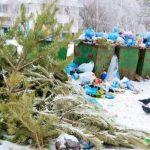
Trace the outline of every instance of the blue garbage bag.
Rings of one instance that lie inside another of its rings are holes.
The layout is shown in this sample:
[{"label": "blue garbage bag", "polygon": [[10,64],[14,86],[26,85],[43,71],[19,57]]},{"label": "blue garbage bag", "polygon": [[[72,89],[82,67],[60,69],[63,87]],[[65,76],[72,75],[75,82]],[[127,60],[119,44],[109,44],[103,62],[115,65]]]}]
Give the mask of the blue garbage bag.
[{"label": "blue garbage bag", "polygon": [[119,36],[119,34],[117,33],[111,33],[108,35],[108,39],[115,41],[116,41]]},{"label": "blue garbage bag", "polygon": [[128,81],[124,82],[124,87],[130,90],[133,90],[133,85],[132,85],[130,80],[126,80]]},{"label": "blue garbage bag", "polygon": [[87,85],[84,87],[84,88],[87,95],[93,95],[97,93],[98,92],[98,88],[93,88]]},{"label": "blue garbage bag", "polygon": [[132,39],[128,39],[127,41],[127,45],[128,47],[133,46],[135,45],[135,41]]},{"label": "blue garbage bag", "polygon": [[149,39],[150,39],[150,32],[147,32],[146,34],[146,38]]},{"label": "blue garbage bag", "polygon": [[150,46],[150,42],[146,42],[146,47],[149,47]]},{"label": "blue garbage bag", "polygon": [[114,96],[110,94],[106,94],[105,97],[105,98],[110,99],[114,99],[115,97]]},{"label": "blue garbage bag", "polygon": [[133,90],[133,85],[132,85],[130,80],[125,84],[127,85],[127,89],[132,90]]},{"label": "blue garbage bag", "polygon": [[104,33],[102,32],[97,32],[95,33],[96,35],[94,36],[98,37],[102,37]]},{"label": "blue garbage bag", "polygon": [[147,42],[145,43],[147,48],[148,47],[150,46],[150,33],[149,31],[146,35]]},{"label": "blue garbage bag", "polygon": [[79,74],[77,74],[76,72],[72,74],[72,78],[76,80],[80,79],[79,78]]},{"label": "blue garbage bag", "polygon": [[133,90],[134,87],[133,86],[131,80],[127,79],[129,78],[124,77],[121,81],[121,86],[124,88],[131,90]]},{"label": "blue garbage bag", "polygon": [[85,39],[91,41],[94,36],[96,35],[94,30],[90,27],[86,29],[88,30],[85,31]]},{"label": "blue garbage bag", "polygon": [[79,67],[74,63],[73,62],[68,65],[68,66],[76,69]]},{"label": "blue garbage bag", "polygon": [[68,75],[70,75],[70,68],[68,67],[66,67],[65,70]]},{"label": "blue garbage bag", "polygon": [[114,88],[120,88],[120,84],[119,81],[114,81],[111,83],[111,87]]},{"label": "blue garbage bag", "polygon": [[82,145],[81,148],[84,149],[90,149],[94,147],[94,145],[90,142],[85,142],[81,140],[80,143]]},{"label": "blue garbage bag", "polygon": [[70,63],[65,69],[66,73],[69,75],[71,75],[71,71],[75,71],[74,72],[77,70],[78,66],[74,63]]}]

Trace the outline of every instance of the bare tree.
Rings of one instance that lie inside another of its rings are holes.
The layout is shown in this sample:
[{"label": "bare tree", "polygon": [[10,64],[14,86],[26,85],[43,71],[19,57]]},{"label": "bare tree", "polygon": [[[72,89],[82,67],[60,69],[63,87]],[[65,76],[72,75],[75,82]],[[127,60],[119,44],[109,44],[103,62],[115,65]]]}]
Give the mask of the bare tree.
[{"label": "bare tree", "polygon": [[140,19],[140,21],[144,24],[147,31],[150,31],[150,0],[138,0],[139,4],[140,2],[141,7],[141,11],[139,15]]},{"label": "bare tree", "polygon": [[119,0],[114,0],[116,1],[108,0],[82,0],[84,7],[85,8],[81,9],[80,14],[83,24],[83,27],[87,27],[91,26],[97,31],[105,31],[110,32],[114,26],[118,26],[123,29],[126,30],[130,30],[136,33],[142,32],[145,31],[145,30],[141,21],[140,20],[139,16],[141,8],[139,2],[138,4],[137,0],[125,0],[127,1]]}]

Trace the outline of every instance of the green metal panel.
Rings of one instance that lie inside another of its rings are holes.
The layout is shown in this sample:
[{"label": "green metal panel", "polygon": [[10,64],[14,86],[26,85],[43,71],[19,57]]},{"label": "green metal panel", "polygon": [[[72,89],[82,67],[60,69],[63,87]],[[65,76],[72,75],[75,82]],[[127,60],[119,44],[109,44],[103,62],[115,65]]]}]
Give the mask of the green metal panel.
[{"label": "green metal panel", "polygon": [[142,74],[144,62],[145,57],[146,49],[139,49],[139,57],[137,67],[136,73],[141,76]]},{"label": "green metal panel", "polygon": [[58,54],[58,58],[61,60],[65,60],[67,55],[67,49],[63,47],[59,49]]},{"label": "green metal panel", "polygon": [[138,62],[139,49],[138,48],[130,47],[121,47],[120,54],[119,64],[119,68],[121,76],[121,77],[125,76],[131,78],[129,79],[133,79],[135,75]]},{"label": "green metal panel", "polygon": [[147,77],[145,76],[150,75],[150,49],[146,49],[146,51],[144,61],[142,72],[142,77]]},{"label": "green metal panel", "polygon": [[[83,63],[87,63],[91,61],[91,60],[94,61],[95,65],[94,72],[95,70],[96,75],[98,75],[99,76],[102,71],[102,68],[105,67],[106,69],[107,70],[110,64],[111,59],[114,53],[114,48],[110,48],[110,49],[103,47],[105,46],[96,45],[92,45],[81,43],[79,45],[75,47],[75,58],[74,62],[78,65],[82,64]],[[136,72],[140,72],[143,71],[143,75],[149,68],[148,67],[148,63],[149,61],[150,63],[150,51],[148,52],[146,56],[148,62],[147,63],[144,62],[144,67],[142,65],[142,58],[140,62],[139,59],[139,49],[135,47],[122,47],[121,46],[119,56],[120,54],[119,63],[119,70],[122,78],[123,77],[125,76],[131,79],[134,79],[135,75]],[[144,72],[142,69],[142,68],[144,68]],[[148,58],[149,56],[149,60]]]},{"label": "green metal panel", "polygon": [[113,53],[114,50],[111,47],[110,49],[103,47],[105,46],[96,45],[92,45],[81,43],[79,45],[75,47],[75,57],[74,64],[75,62],[78,66],[79,65],[83,63],[87,63],[91,61],[93,61],[95,65],[94,70],[98,76],[101,72],[103,67],[106,67],[104,68],[108,69]]},{"label": "green metal panel", "polygon": [[94,61],[92,62],[96,63],[97,53],[98,48],[97,50],[97,48],[91,45],[86,44],[82,43],[81,43],[77,46],[75,46],[74,55],[75,59],[74,60],[74,64],[75,62],[78,66],[79,65],[83,63],[89,63],[90,61]]},{"label": "green metal panel", "polygon": [[98,49],[97,57],[96,62],[96,67],[95,65],[96,70],[96,74],[99,75],[103,72],[102,71],[103,67],[107,70],[110,64],[112,56],[113,56],[114,52],[114,48],[108,48],[103,46],[99,46]]}]

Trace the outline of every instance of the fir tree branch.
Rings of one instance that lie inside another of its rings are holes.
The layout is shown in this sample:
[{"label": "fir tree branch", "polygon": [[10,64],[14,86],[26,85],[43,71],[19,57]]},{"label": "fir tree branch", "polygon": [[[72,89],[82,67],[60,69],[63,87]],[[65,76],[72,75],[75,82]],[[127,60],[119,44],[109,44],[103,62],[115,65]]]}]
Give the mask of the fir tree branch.
[{"label": "fir tree branch", "polygon": [[35,60],[28,62],[30,63],[27,63],[19,68],[18,69],[17,71],[20,71],[32,64],[36,62],[43,57],[39,56],[41,57],[34,59]]},{"label": "fir tree branch", "polygon": [[3,53],[3,50],[0,49],[0,51],[5,60],[10,66],[10,68],[11,66],[14,71],[16,70],[16,69],[12,62],[10,60],[6,55],[6,54]]}]

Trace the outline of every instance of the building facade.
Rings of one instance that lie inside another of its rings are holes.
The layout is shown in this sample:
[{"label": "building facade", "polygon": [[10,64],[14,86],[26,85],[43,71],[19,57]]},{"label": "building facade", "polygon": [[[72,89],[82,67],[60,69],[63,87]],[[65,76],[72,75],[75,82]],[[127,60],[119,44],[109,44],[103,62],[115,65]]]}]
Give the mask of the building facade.
[{"label": "building facade", "polygon": [[[43,2],[44,3],[50,3],[54,0],[16,0],[12,5],[12,0],[0,0],[0,17],[3,18],[1,17],[5,18],[4,26],[11,26],[16,17],[19,12],[19,7],[21,3],[25,3],[26,5],[27,10],[27,14],[34,13],[36,17],[36,14],[41,12]],[[59,0],[58,2],[58,6],[59,10],[56,15],[58,22],[64,25],[72,20],[74,21],[72,26],[71,31],[73,33],[77,33],[79,29],[79,10],[82,6],[79,2],[79,0]],[[32,26],[32,20],[29,24],[29,26]]]},{"label": "building facade", "polygon": [[5,30],[10,26],[11,18],[9,12],[9,5],[7,0],[1,0],[0,3],[0,20],[2,24],[4,30]]}]

